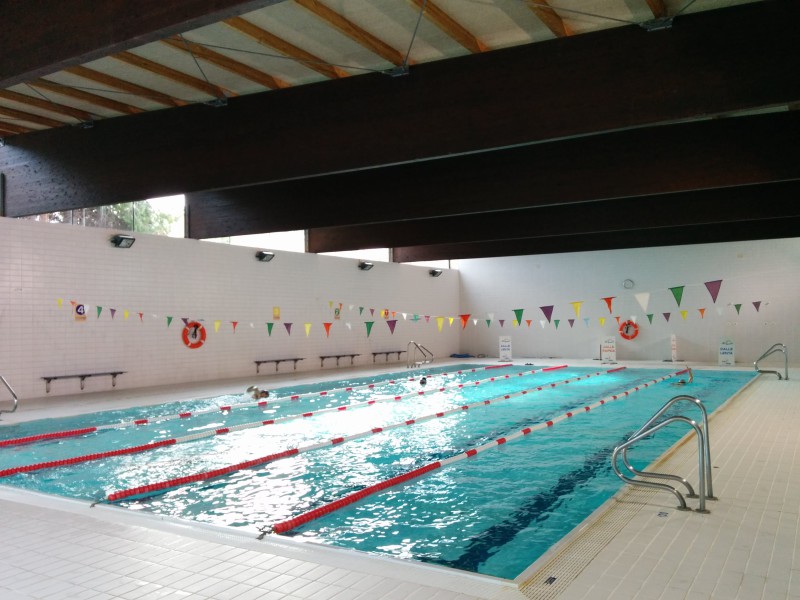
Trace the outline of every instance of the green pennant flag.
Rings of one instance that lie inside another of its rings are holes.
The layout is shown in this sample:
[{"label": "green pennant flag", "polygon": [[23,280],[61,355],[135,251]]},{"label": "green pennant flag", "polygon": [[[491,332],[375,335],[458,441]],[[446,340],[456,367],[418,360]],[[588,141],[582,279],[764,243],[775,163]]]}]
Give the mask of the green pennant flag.
[{"label": "green pennant flag", "polygon": [[359,306],[359,314],[360,316],[363,312],[364,308],[363,306]]},{"label": "green pennant flag", "polygon": [[370,335],[371,330],[374,323],[374,321],[366,321],[365,324],[366,325],[367,337],[371,336]]},{"label": "green pennant flag", "polygon": [[170,326],[173,319],[173,317],[172,316],[168,316],[166,317],[167,321],[167,325],[168,327]]},{"label": "green pennant flag", "polygon": [[99,318],[101,314],[102,310],[102,307],[98,305],[96,308],[97,310],[97,318]]},{"label": "green pennant flag", "polygon": [[490,328],[491,323],[491,319],[487,319],[485,320],[488,328],[489,326]]},{"label": "green pennant flag", "polygon": [[266,323],[268,331],[268,336],[272,337],[271,336],[271,335],[273,328],[274,323],[272,322],[268,322]]},{"label": "green pennant flag", "polygon": [[651,313],[652,314],[647,314],[647,318],[648,318],[650,324],[652,324],[654,315]]},{"label": "green pennant flag", "polygon": [[736,310],[737,314],[739,314],[742,304],[736,304],[734,305]]},{"label": "green pennant flag", "polygon": [[554,322],[556,330],[558,328],[560,321],[559,319],[555,319]]},{"label": "green pennant flag", "polygon": [[521,325],[523,312],[524,312],[524,309],[514,309],[513,312],[515,313],[516,319],[518,325]]},{"label": "green pennant flag", "polygon": [[685,285],[676,287],[669,288],[673,295],[676,301],[678,306],[680,306]]}]

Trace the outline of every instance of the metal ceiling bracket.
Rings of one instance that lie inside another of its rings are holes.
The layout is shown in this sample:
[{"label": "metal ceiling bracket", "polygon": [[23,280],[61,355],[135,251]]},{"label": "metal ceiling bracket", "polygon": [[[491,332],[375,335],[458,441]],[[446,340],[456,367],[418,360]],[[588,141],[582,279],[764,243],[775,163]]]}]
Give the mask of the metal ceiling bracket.
[{"label": "metal ceiling bracket", "polygon": [[205,103],[206,105],[217,108],[220,107],[224,107],[228,105],[228,101],[227,97],[223,96],[223,97],[216,98],[210,101]]},{"label": "metal ceiling bracket", "polygon": [[87,129],[92,129],[94,126],[94,121],[89,120],[91,121],[81,121],[73,126],[77,128],[86,130]]},{"label": "metal ceiling bracket", "polygon": [[671,29],[673,22],[673,17],[662,17],[643,22],[639,25],[648,32],[663,30],[666,29]]},{"label": "metal ceiling bracket", "polygon": [[391,69],[384,71],[384,73],[392,77],[398,77],[408,75],[409,71],[408,65],[404,64],[405,65],[400,65]]}]

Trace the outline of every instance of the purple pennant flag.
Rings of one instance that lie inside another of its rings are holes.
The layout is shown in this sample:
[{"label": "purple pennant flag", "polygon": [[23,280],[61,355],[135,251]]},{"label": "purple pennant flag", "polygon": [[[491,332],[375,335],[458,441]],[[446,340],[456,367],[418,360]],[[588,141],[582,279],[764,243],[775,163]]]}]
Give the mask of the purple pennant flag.
[{"label": "purple pennant flag", "polygon": [[112,320],[114,319],[115,315],[117,309],[113,308],[110,309]]},{"label": "purple pennant flag", "polygon": [[670,318],[671,314],[672,313],[667,312],[665,313],[663,313],[663,315],[666,321],[668,322]]},{"label": "purple pennant flag", "polygon": [[705,282],[706,287],[711,296],[713,302],[715,303],[721,286],[722,280],[717,280],[713,281]]},{"label": "purple pennant flag", "polygon": [[551,322],[551,319],[553,311],[554,305],[549,305],[551,306],[544,306],[540,307],[540,308],[544,314],[548,322]]},{"label": "purple pennant flag", "polygon": [[188,318],[184,318],[186,317],[180,319],[183,321],[185,327],[188,327]]},{"label": "purple pennant flag", "polygon": [[501,329],[504,325],[504,321],[506,320],[502,319],[499,319],[498,322],[499,322]]},{"label": "purple pennant flag", "polygon": [[387,320],[387,324],[390,330],[391,334],[393,334],[397,323],[397,322],[396,318],[395,320]]},{"label": "purple pennant flag", "polygon": [[568,319],[568,321],[571,329],[574,325],[575,319]]},{"label": "purple pennant flag", "polygon": [[288,335],[291,335],[291,331],[292,323],[284,323]]},{"label": "purple pennant flag", "polygon": [[760,312],[760,309],[761,301],[754,301],[753,304],[757,312]]}]

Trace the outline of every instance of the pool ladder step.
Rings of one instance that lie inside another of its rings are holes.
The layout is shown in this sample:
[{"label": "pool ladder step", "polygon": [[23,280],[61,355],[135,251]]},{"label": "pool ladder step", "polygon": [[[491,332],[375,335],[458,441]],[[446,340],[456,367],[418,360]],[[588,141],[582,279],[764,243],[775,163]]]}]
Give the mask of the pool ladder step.
[{"label": "pool ladder step", "polygon": [[784,369],[785,379],[789,380],[788,369],[788,354],[786,346],[781,343],[776,343],[761,355],[754,363],[754,369],[760,373],[775,373],[780,381],[782,378],[781,373],[776,370],[766,370],[759,368],[759,362],[772,354],[780,352],[784,354]]},{"label": "pool ladder step", "polygon": [[407,368],[418,367],[433,362],[434,358],[433,353],[424,346],[414,341],[410,341],[407,346]]},{"label": "pool ladder step", "polygon": [[[611,460],[616,475],[625,482],[631,485],[658,489],[672,493],[679,501],[678,510],[689,510],[684,497],[700,499],[697,512],[706,513],[706,500],[714,500],[711,469],[707,411],[699,399],[688,395],[679,395],[670,399],[637,431],[624,443],[614,449]],[[670,474],[639,471],[630,464],[627,455],[628,450],[632,445],[641,441],[657,431],[677,421],[689,425],[697,436],[699,466],[698,467],[699,481],[697,494],[685,478]],[[686,416],[678,415],[659,420],[677,402],[688,402],[694,404],[702,412],[702,423],[700,424]],[[676,481],[687,488],[686,496],[670,485],[646,480],[646,478],[656,478]],[[626,470],[640,479],[634,479],[623,474],[617,463],[618,457],[621,457]]]},{"label": "pool ladder step", "polygon": [[16,394],[13,389],[4,377],[0,374],[0,381],[7,389],[10,393],[13,399],[13,408],[10,410],[0,410],[0,414],[5,413],[11,413],[15,412],[18,406],[18,398]]}]

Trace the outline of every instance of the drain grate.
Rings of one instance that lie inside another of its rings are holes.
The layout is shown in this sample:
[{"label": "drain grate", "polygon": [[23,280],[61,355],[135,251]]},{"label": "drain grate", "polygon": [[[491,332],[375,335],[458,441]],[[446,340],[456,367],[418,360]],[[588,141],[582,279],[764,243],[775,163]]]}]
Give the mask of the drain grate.
[{"label": "drain grate", "polygon": [[611,541],[625,526],[628,522],[644,508],[657,491],[631,488],[620,495],[619,500],[594,522],[567,544],[546,564],[542,565],[532,577],[519,585],[520,592],[529,600],[548,600],[556,598]]}]

